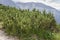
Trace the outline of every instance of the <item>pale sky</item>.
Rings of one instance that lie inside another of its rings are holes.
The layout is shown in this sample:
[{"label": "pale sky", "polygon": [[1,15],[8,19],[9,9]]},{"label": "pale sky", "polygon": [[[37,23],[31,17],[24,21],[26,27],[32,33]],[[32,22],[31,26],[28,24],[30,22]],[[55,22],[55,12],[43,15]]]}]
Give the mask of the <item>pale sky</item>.
[{"label": "pale sky", "polygon": [[14,0],[12,1],[19,2],[38,2],[43,3],[50,6],[55,8],[59,10],[60,10],[60,0]]}]

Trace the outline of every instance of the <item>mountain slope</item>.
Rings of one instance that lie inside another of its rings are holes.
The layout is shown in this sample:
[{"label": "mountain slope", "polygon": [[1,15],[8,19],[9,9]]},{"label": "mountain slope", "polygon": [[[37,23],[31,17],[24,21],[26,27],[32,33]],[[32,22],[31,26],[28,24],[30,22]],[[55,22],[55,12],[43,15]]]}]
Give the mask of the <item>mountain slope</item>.
[{"label": "mountain slope", "polygon": [[60,24],[60,17],[59,19],[60,15],[60,11],[56,10],[56,9],[49,6],[42,3],[38,3],[30,2],[25,3],[19,2],[15,3],[11,0],[0,0],[0,4],[2,4],[12,6],[23,9],[30,9],[30,10],[34,8],[41,10],[42,10],[46,9],[47,13],[49,11],[53,12],[55,18],[58,24],[59,22]]}]

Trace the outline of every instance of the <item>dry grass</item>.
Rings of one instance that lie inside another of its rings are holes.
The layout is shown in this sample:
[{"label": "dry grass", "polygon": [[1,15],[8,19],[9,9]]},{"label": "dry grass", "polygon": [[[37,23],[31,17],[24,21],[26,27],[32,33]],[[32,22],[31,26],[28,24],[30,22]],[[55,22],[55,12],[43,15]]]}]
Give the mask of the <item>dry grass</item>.
[{"label": "dry grass", "polygon": [[0,22],[0,29],[4,28],[3,27],[2,24],[4,23],[2,22]]},{"label": "dry grass", "polygon": [[60,32],[55,34],[54,33],[55,40],[60,40]]}]

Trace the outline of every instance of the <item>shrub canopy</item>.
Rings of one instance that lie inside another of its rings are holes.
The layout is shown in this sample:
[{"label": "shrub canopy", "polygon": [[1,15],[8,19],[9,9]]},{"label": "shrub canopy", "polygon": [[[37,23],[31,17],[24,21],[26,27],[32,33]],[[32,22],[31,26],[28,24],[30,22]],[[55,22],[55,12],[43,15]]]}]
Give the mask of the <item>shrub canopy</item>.
[{"label": "shrub canopy", "polygon": [[19,9],[19,10],[15,8],[3,6],[0,6],[0,21],[4,22],[3,23],[3,28],[4,28],[6,33],[10,35],[16,36],[20,38],[21,37],[33,37],[31,36],[36,35],[36,39],[37,38],[40,40],[44,39],[45,40],[52,40],[53,36],[52,34],[54,30],[56,27],[56,22],[51,12],[47,12],[44,10],[45,11],[40,11],[35,9],[31,10],[25,10],[27,9],[23,10]]}]

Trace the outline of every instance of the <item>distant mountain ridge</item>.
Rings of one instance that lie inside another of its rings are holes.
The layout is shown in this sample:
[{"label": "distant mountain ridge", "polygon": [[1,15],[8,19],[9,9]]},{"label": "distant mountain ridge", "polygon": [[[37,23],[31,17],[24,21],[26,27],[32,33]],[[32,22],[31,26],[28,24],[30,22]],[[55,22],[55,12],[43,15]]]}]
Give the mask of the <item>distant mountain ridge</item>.
[{"label": "distant mountain ridge", "polygon": [[60,23],[60,11],[59,11],[54,8],[49,6],[42,3],[38,3],[30,2],[24,3],[20,2],[16,2],[16,3],[11,0],[0,0],[0,4],[9,5],[10,6],[14,6],[21,9],[30,9],[30,10],[35,8],[41,10],[42,10],[46,9],[47,13],[49,11],[53,12],[53,14],[57,23]]},{"label": "distant mountain ridge", "polygon": [[16,6],[14,2],[11,0],[0,0],[0,4],[6,5],[9,6],[7,5],[12,6]]}]

